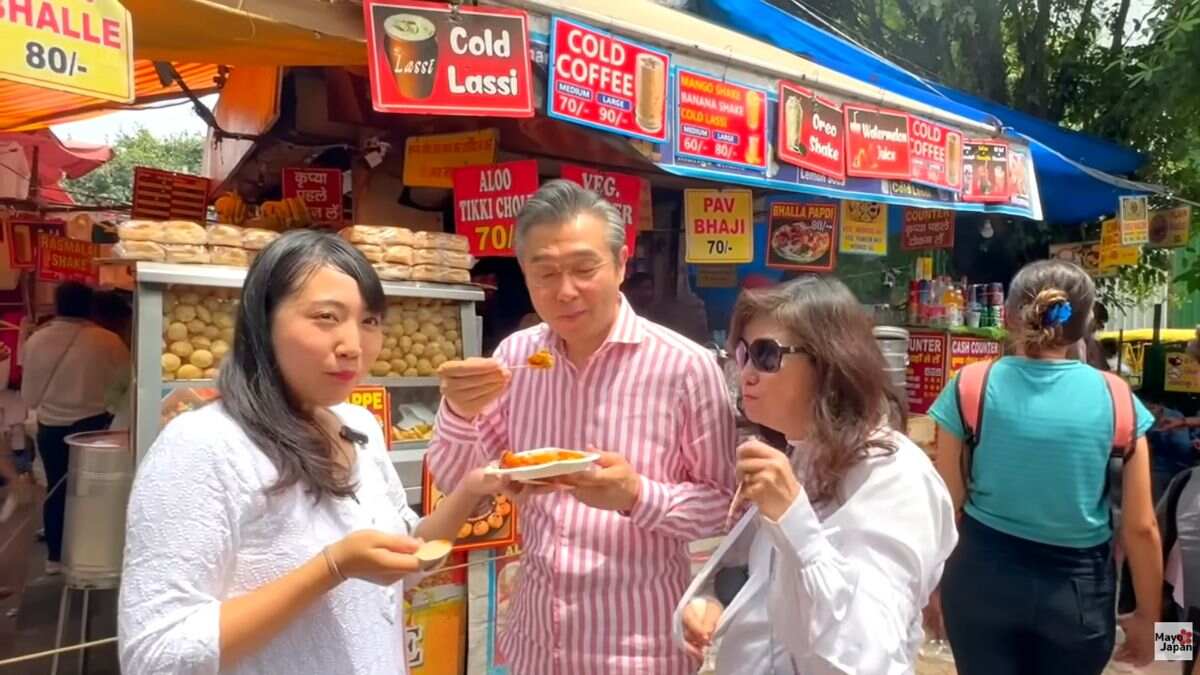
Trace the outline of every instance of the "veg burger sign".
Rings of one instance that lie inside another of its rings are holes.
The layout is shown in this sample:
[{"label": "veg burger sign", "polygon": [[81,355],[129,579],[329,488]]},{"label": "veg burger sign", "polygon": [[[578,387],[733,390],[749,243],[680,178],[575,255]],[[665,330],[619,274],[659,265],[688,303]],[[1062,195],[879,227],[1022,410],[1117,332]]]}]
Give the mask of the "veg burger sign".
[{"label": "veg burger sign", "polygon": [[419,114],[515,117],[529,117],[534,115],[526,20],[525,12],[503,8],[441,5],[409,0],[368,0],[364,4],[372,103],[379,112]]}]

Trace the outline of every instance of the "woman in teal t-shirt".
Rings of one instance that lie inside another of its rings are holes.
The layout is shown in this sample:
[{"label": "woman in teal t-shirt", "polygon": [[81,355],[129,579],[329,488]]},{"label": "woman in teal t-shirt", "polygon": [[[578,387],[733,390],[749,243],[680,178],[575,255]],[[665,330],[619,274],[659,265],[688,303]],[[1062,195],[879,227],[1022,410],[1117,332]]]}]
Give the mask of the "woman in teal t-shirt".
[{"label": "woman in teal t-shirt", "polygon": [[[1069,350],[1086,332],[1095,295],[1094,283],[1078,266],[1058,261],[1041,261],[1025,266],[1013,279],[1006,308],[1007,322],[1017,355],[1002,358],[991,367],[984,392],[983,433],[973,454],[969,493],[964,487],[962,458],[965,433],[952,380],[928,413],[939,426],[936,465],[962,511],[959,546],[946,564],[940,600],[959,675],[1099,674],[1109,661],[1115,638],[1115,576],[1106,474],[1113,434],[1113,400],[1100,372],[1067,356]],[[1122,622],[1128,641],[1118,658],[1143,665],[1153,657],[1153,624],[1159,618],[1162,565],[1159,537],[1151,503],[1148,452],[1145,436],[1154,418],[1135,400],[1138,441],[1124,468],[1120,541],[1132,569],[1138,611]]]}]

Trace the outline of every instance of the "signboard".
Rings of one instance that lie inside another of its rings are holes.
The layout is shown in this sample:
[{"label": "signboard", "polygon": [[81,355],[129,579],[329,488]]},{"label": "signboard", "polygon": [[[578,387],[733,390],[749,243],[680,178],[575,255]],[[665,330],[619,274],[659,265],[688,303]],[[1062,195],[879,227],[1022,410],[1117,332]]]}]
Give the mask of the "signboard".
[{"label": "signboard", "polygon": [[880,256],[887,256],[887,237],[888,207],[884,203],[844,200],[842,204],[839,252]]},{"label": "signboard", "polygon": [[1009,197],[1009,167],[1008,144],[1002,141],[970,140],[964,143],[962,173],[963,177],[962,200],[970,202],[997,203],[1007,202]]},{"label": "signboard", "polygon": [[131,214],[133,219],[165,220],[186,220],[201,223],[206,221],[209,178],[143,167],[135,167],[134,172],[132,208]]},{"label": "signboard", "polygon": [[342,171],[337,169],[305,168],[284,168],[282,179],[282,189],[284,198],[298,198],[305,203],[313,222],[325,224],[340,225],[343,220],[343,178]]},{"label": "signboard", "polygon": [[14,218],[6,221],[5,234],[6,239],[9,244],[9,266],[15,270],[31,270],[35,268],[37,252],[35,246],[38,236],[38,228],[44,224],[42,220],[34,220],[18,219]]},{"label": "signboard", "polygon": [[675,77],[676,153],[702,160],[738,165],[760,170],[766,169],[766,92],[750,88],[677,67]]},{"label": "signboard", "polygon": [[378,386],[361,386],[355,388],[348,399],[348,403],[365,408],[373,414],[380,425],[384,437],[388,442],[392,438],[391,411],[391,406],[389,393],[386,387]]},{"label": "signboard", "polygon": [[376,111],[393,113],[506,117],[531,117],[534,113],[532,79],[527,36],[527,16],[523,11],[500,8],[431,3],[414,0],[367,0],[363,3],[372,103]]},{"label": "signboard", "polygon": [[610,132],[659,143],[667,138],[667,90],[671,61],[669,54],[589,25],[554,16],[551,29],[551,47],[547,106],[549,116]]},{"label": "signboard", "polygon": [[944,333],[932,331],[910,331],[908,343],[907,394],[910,414],[919,415],[925,414],[946,385],[947,379],[945,372],[948,348],[948,336]]},{"label": "signboard", "polygon": [[521,545],[515,542],[501,553],[489,556],[484,552],[471,554],[471,566],[468,579],[468,588],[471,620],[468,628],[471,672],[486,675],[521,675],[513,672],[509,656],[502,648],[501,632],[511,624],[510,614],[524,573]]},{"label": "signboard", "polygon": [[1154,211],[1150,213],[1149,234],[1149,243],[1153,246],[1161,248],[1176,248],[1186,246],[1190,237],[1191,221],[1192,215],[1190,206],[1183,206],[1167,210]]},{"label": "signboard", "polygon": [[738,284],[737,265],[699,265],[696,269],[697,288],[736,288]]},{"label": "signboard", "polygon": [[1164,384],[1165,391],[1187,393],[1200,393],[1200,362],[1186,352],[1186,343],[1170,343],[1164,345],[1165,350],[1166,368]]},{"label": "signboard", "polygon": [[522,160],[513,162],[456,169],[454,175],[454,207],[456,231],[469,239],[471,254],[480,257],[513,257],[512,234],[518,212],[539,187],[537,160]]},{"label": "signboard", "polygon": [[752,262],[754,253],[753,240],[753,199],[751,190],[685,190],[684,221],[686,232],[686,263],[727,264]]},{"label": "signboard", "polygon": [[405,641],[409,675],[459,675],[464,671],[467,613],[467,555],[459,553],[447,559],[445,571],[436,572],[422,580],[415,588],[406,588],[404,593],[405,611]]},{"label": "signboard", "polygon": [[1122,245],[1129,246],[1141,245],[1149,242],[1149,218],[1147,198],[1143,195],[1136,196],[1119,196],[1119,214]]},{"label": "signboard", "polygon": [[498,143],[498,130],[493,128],[460,133],[420,136],[410,136],[406,139],[403,175],[403,182],[405,186],[452,188],[454,168],[490,164],[495,162]]},{"label": "signboard", "polygon": [[942,209],[907,208],[903,209],[903,219],[901,239],[902,249],[907,251],[916,250],[953,249],[954,244],[954,233],[955,215],[953,211]]},{"label": "signboard", "polygon": [[0,3],[0,78],[60,91],[123,103],[132,103],[135,98],[133,71],[133,39],[130,15],[118,0],[27,0],[23,2]]},{"label": "signboard", "polygon": [[847,173],[852,176],[883,178],[906,179],[910,177],[910,150],[908,130],[908,116],[904,113],[881,110],[848,104],[844,106],[847,132],[846,150],[848,166]]},{"label": "signboard", "polygon": [[973,337],[951,335],[950,340],[950,354],[947,377],[947,382],[951,379],[965,366],[976,362],[997,359],[1003,355],[1003,342]]},{"label": "signboard", "polygon": [[1102,229],[1100,249],[1100,262],[1099,267],[1102,272],[1116,267],[1136,265],[1140,262],[1141,248],[1134,246],[1125,246],[1121,244],[1122,239],[1120,226],[1115,219],[1108,219],[1102,223]]},{"label": "signboard", "polygon": [[815,95],[807,89],[781,81],[779,87],[779,103],[777,117],[778,156],[783,161],[843,181],[846,175],[844,145],[845,131],[845,121],[842,109],[837,104]]},{"label": "signboard", "polygon": [[47,233],[41,233],[38,237],[38,246],[36,266],[38,280],[54,282],[76,281],[86,283],[98,282],[98,271],[94,262],[100,248],[96,244]]},{"label": "signboard", "polygon": [[962,167],[963,137],[961,133],[948,127],[911,115],[908,119],[908,132],[911,161],[909,180],[957,191],[962,187],[961,171]]},{"label": "signboard", "polygon": [[[454,543],[453,551],[465,551],[483,549],[503,548],[515,543],[517,535],[517,508],[506,495],[495,495],[481,501],[460,529]],[[437,487],[425,462],[423,469],[422,512],[428,515],[437,509],[444,495]]]},{"label": "signboard", "polygon": [[1100,275],[1101,247],[1099,242],[1093,241],[1091,242],[1081,242],[1057,244],[1052,244],[1049,248],[1050,258],[1072,263],[1080,267],[1091,276],[1095,277]]},{"label": "signboard", "polygon": [[1024,208],[1029,207],[1033,200],[1033,165],[1027,148],[1010,145],[1008,149],[1009,161],[1009,168],[1008,175],[1009,181],[1008,198],[1010,204]]},{"label": "signboard", "polygon": [[834,202],[776,202],[771,204],[768,230],[767,267],[812,272],[829,272],[835,268],[837,248],[833,245],[838,239],[839,206]]},{"label": "signboard", "polygon": [[631,175],[602,171],[563,163],[561,174],[563,178],[573,181],[598,194],[615,206],[622,216],[626,233],[626,245],[632,258],[636,250],[636,240],[642,203],[642,179]]}]

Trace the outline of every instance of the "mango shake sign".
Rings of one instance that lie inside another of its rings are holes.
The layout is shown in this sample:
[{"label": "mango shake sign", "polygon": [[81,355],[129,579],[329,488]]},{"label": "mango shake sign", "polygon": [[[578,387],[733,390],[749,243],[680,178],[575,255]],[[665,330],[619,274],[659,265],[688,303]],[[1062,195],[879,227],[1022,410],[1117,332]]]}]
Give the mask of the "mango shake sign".
[{"label": "mango shake sign", "polygon": [[529,117],[534,115],[527,33],[527,18],[524,12],[502,8],[438,5],[407,0],[367,0],[364,5],[372,104],[379,112],[474,116]]}]

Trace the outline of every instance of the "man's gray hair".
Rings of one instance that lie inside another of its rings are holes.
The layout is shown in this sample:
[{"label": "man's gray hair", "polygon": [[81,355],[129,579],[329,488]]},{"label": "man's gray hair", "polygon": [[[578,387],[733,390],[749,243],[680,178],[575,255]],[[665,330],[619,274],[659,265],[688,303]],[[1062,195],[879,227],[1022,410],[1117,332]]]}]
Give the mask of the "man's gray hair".
[{"label": "man's gray hair", "polygon": [[617,208],[593,191],[584,188],[575,182],[563,179],[556,179],[545,183],[524,205],[518,215],[514,230],[513,247],[518,259],[523,259],[525,242],[531,229],[542,225],[560,226],[585,213],[594,216],[605,224],[606,229],[605,236],[615,260],[620,260],[620,252],[625,243],[625,226],[623,218]]}]

